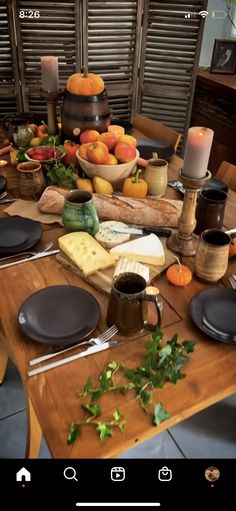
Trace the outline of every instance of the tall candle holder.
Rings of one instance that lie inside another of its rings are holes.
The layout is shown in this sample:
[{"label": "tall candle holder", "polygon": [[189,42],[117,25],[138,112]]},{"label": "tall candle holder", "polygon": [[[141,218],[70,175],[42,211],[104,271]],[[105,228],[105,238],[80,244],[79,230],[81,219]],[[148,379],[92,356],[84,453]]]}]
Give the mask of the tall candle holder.
[{"label": "tall candle holder", "polygon": [[168,248],[175,252],[184,256],[191,256],[195,255],[198,243],[199,237],[193,233],[196,226],[196,219],[195,215],[196,211],[197,197],[199,190],[211,179],[211,172],[207,170],[205,177],[195,178],[186,177],[182,172],[182,168],[179,171],[179,179],[183,185],[185,190],[183,206],[178,225],[178,232],[173,234],[168,238],[167,243]]},{"label": "tall candle holder", "polygon": [[61,97],[63,93],[62,90],[54,91],[56,92],[46,91],[40,89],[40,94],[42,98],[46,100],[47,104],[47,129],[48,135],[56,135],[58,132],[58,127],[56,111],[57,104],[57,100]]}]

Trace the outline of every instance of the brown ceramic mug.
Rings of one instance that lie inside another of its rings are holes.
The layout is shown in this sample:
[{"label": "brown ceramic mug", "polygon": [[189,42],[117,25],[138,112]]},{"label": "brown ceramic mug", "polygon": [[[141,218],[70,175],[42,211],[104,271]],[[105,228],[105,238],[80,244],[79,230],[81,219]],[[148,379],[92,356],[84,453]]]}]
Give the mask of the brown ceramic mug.
[{"label": "brown ceramic mug", "polygon": [[227,199],[227,193],[222,190],[210,189],[203,189],[200,194],[196,211],[196,218],[197,222],[196,226],[195,233],[200,235],[204,230],[214,228],[221,229],[223,224],[225,207]]},{"label": "brown ceramic mug", "polygon": [[20,198],[26,200],[30,200],[37,201],[40,197],[46,186],[46,185],[42,169],[41,164],[36,162],[23,162],[18,165],[17,168],[19,179],[19,190]]},{"label": "brown ceramic mug", "polygon": [[222,278],[226,272],[228,264],[229,248],[231,241],[231,237],[227,233],[217,229],[208,229],[202,232],[200,242],[196,254],[194,262],[194,273],[202,280],[209,282],[216,282]]},{"label": "brown ceramic mug", "polygon": [[[157,326],[161,327],[162,309],[162,303],[160,299],[157,295],[146,294],[146,282],[144,278],[138,274],[130,272],[126,272],[118,275],[114,280],[113,283],[109,301],[106,320],[109,327],[115,324],[120,332],[124,335],[131,335],[146,329],[150,331],[154,330]],[[152,302],[154,303],[157,315],[157,320],[155,324],[149,324],[147,317],[147,302]]]}]

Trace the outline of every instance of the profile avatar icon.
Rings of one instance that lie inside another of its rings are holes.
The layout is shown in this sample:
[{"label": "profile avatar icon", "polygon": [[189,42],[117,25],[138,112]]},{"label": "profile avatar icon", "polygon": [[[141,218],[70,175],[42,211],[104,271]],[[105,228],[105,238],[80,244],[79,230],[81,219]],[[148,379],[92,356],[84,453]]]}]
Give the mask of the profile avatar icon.
[{"label": "profile avatar icon", "polygon": [[213,482],[217,481],[218,480],[220,476],[220,472],[219,469],[213,466],[209,467],[205,470],[205,477],[208,481]]}]

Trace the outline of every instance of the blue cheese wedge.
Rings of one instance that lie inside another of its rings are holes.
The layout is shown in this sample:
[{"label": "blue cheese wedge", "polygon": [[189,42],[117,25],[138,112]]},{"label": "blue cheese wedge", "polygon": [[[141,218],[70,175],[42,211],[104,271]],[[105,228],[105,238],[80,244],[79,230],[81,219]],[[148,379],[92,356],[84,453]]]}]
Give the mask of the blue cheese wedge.
[{"label": "blue cheese wedge", "polygon": [[126,233],[119,233],[112,231],[112,227],[119,227],[126,228],[127,226],[125,223],[117,221],[105,221],[100,224],[100,225],[98,233],[95,236],[96,240],[106,249],[110,249],[130,240],[130,234]]},{"label": "blue cheese wedge", "polygon": [[118,246],[111,249],[110,252],[117,260],[120,257],[126,257],[133,260],[143,263],[160,266],[165,263],[165,254],[163,246],[159,238],[155,234],[151,234],[141,238],[133,240]]}]

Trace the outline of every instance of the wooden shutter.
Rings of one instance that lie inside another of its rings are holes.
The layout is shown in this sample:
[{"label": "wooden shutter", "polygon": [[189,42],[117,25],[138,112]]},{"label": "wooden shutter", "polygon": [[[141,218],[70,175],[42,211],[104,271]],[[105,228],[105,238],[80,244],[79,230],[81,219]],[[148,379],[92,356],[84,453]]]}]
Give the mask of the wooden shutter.
[{"label": "wooden shutter", "polygon": [[[145,0],[143,31],[143,47],[140,68],[140,84],[137,110],[144,115],[154,118],[174,129],[181,134],[185,134],[189,126],[200,47],[202,37],[203,19],[195,13],[206,8],[206,1],[194,0],[189,1],[179,0],[173,2]],[[186,13],[191,13],[192,18],[185,18]]]},{"label": "wooden shutter", "polygon": [[139,36],[141,28],[142,10],[143,0],[110,1],[88,0],[84,2],[84,28],[86,36],[84,39],[85,43],[83,53],[84,62],[88,65],[90,72],[94,72],[99,74],[104,78],[108,92],[110,107],[113,114],[127,119],[131,116],[133,92],[137,79],[138,65],[138,61],[137,57],[140,40]]},{"label": "wooden shutter", "polygon": [[[17,0],[15,13],[21,78],[23,93],[24,108],[37,114],[46,111],[46,103],[40,98],[41,76],[41,67],[40,56],[51,55],[58,56],[59,62],[59,72],[60,86],[64,88],[67,77],[80,68],[80,0],[75,1],[71,0],[64,2],[47,1]],[[30,10],[37,10],[41,15],[37,18],[20,18],[19,13],[21,9]]]},{"label": "wooden shutter", "polygon": [[11,9],[8,0],[0,0],[0,117],[6,114],[10,114],[16,112],[19,108],[21,111],[21,100],[19,92],[19,83],[17,58],[16,55],[13,28],[13,23]]}]

